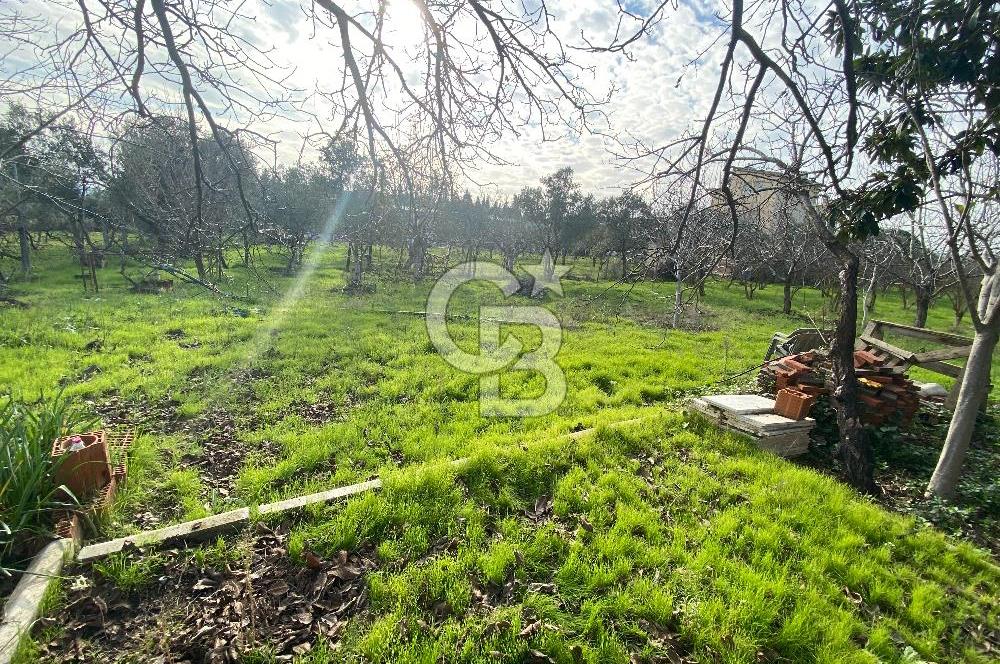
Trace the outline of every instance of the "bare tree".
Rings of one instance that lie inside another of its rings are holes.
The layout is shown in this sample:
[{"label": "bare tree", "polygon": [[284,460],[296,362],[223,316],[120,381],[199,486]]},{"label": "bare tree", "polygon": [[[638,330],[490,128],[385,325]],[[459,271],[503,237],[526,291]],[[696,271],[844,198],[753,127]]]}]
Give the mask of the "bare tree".
[{"label": "bare tree", "polygon": [[[696,130],[678,140],[640,152],[637,157],[652,160],[651,179],[683,178],[689,182],[690,204],[683,217],[689,221],[698,192],[713,165],[717,168],[719,190],[736,230],[739,219],[738,202],[734,184],[734,166],[741,165],[776,171],[786,194],[798,200],[803,215],[838,264],[842,306],[832,347],[834,396],[840,439],[838,451],[847,479],[861,491],[874,492],[872,452],[866,431],[861,426],[853,354],[857,320],[857,289],[859,258],[849,247],[849,238],[870,235],[877,227],[872,219],[856,217],[849,207],[851,185],[860,174],[855,158],[859,136],[859,103],[854,65],[854,39],[836,45],[829,40],[813,7],[791,0],[751,4],[735,0],[729,13],[720,18],[722,37],[718,42],[721,70],[708,112]],[[640,18],[637,30],[600,49],[621,53],[643,35],[652,32],[671,5],[663,1],[650,15]],[[829,19],[853,35],[855,19],[846,2],[832,5]]]},{"label": "bare tree", "polygon": [[[388,38],[390,6],[383,0],[348,9],[333,0],[316,0],[311,16],[317,24],[331,28],[343,57],[346,76],[321,92],[334,107],[336,122],[328,133],[336,138],[347,138],[366,148],[373,163],[393,167],[411,204],[405,206],[409,220],[408,263],[416,275],[422,274],[428,242],[427,226],[438,210],[433,199],[452,195],[456,172],[467,172],[472,164],[504,163],[489,147],[501,136],[532,124],[545,130],[560,125],[572,117],[584,126],[592,122],[602,99],[595,97],[580,83],[581,68],[572,61],[550,25],[551,16],[544,4],[531,8],[517,3],[487,3],[477,0],[430,3],[416,0],[423,24],[407,28],[421,30],[423,39],[408,51]],[[412,63],[422,63],[415,71]]]},{"label": "bare tree", "polygon": [[930,221],[931,213],[925,209],[920,209],[913,213],[903,216],[902,220],[887,228],[864,249],[866,261],[879,269],[901,287],[913,291],[915,306],[914,326],[925,327],[929,310],[933,302],[954,283],[952,260],[947,248],[946,237]]}]

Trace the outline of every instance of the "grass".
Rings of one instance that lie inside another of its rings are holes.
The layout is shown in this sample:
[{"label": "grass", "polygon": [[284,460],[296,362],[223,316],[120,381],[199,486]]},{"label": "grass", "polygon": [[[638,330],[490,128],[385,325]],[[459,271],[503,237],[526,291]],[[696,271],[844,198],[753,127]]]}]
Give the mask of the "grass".
[{"label": "grass", "polygon": [[[964,628],[979,622],[997,624],[1000,571],[985,555],[863,501],[839,483],[761,453],[737,439],[669,415],[620,430],[606,430],[580,442],[542,441],[521,447],[483,448],[460,467],[440,463],[387,474],[384,489],[317,516],[294,533],[292,551],[308,548],[329,556],[343,548],[376,550],[381,569],[370,581],[371,605],[365,619],[352,624],[337,657],[310,661],[532,661],[532,650],[558,661],[620,662],[661,661],[689,653],[704,661],[817,661],[821,662],[990,661]],[[552,515],[539,521],[525,517],[540,496],[553,498]],[[442,552],[434,544],[455,538],[455,549]]]},{"label": "grass", "polygon": [[[381,476],[386,488],[331,510],[313,509],[292,535],[292,555],[363,548],[378,559],[379,571],[368,578],[370,606],[335,645],[317,642],[302,662],[353,661],[666,661],[679,652],[706,661],[989,661],[975,626],[997,624],[998,571],[989,556],[965,543],[954,543],[919,520],[888,513],[826,476],[754,451],[741,442],[666,413],[660,420],[572,445],[551,440],[558,434],[672,408],[686,394],[739,389],[752,375],[721,385],[720,379],[758,364],[773,332],[822,322],[826,301],[814,290],[799,291],[792,317],[780,313],[781,289],[768,287],[747,302],[739,288],[711,283],[690,331],[668,329],[673,284],[643,283],[626,290],[588,280],[588,263],[578,264],[562,298],[544,298],[565,326],[559,359],[570,388],[557,412],[540,418],[483,418],[478,411],[478,381],[446,364],[428,340],[423,318],[406,312],[422,311],[429,283],[399,282],[392,274],[369,274],[376,291],[362,296],[343,295],[343,248],[318,254],[317,267],[295,302],[259,292],[250,303],[216,299],[185,286],[158,296],[130,294],[110,268],[101,272],[102,292],[82,294],[68,257],[51,247],[37,257],[41,277],[15,287],[27,310],[0,309],[0,381],[19,395],[59,389],[105,413],[114,402],[142,424],[130,457],[130,479],[105,530],[106,537],[133,532],[149,510],[169,522]],[[98,572],[125,589],[139,588],[155,571],[155,558],[148,567],[110,561]],[[959,491],[962,500],[993,511],[1000,494],[975,472]],[[231,473],[217,476],[222,463],[197,464],[217,452],[220,411],[232,433],[222,449],[239,451]],[[489,287],[468,286],[453,303],[455,313],[474,314],[479,303],[500,303]],[[479,324],[459,318],[448,325],[463,349],[475,349]],[[878,318],[908,322],[913,313],[885,295],[874,312]],[[983,468],[995,467],[998,452],[987,428],[976,448]],[[942,304],[931,309],[928,326],[950,330],[953,314]],[[510,376],[504,388],[524,395],[539,387],[529,377]],[[905,462],[899,444],[879,445],[881,463]],[[934,445],[919,451],[917,483],[925,480]],[[551,497],[552,514],[534,515],[536,500]],[[193,554],[224,559],[228,544]],[[279,293],[290,291],[294,278],[275,278]],[[539,336],[513,326],[529,348]],[[234,291],[246,275],[233,268]],[[462,456],[470,459],[458,469],[447,462]],[[274,659],[265,647],[253,661]]]},{"label": "grass", "polygon": [[[311,512],[292,527],[289,555],[334,559],[340,549],[359,550],[376,560],[377,568],[367,576],[368,603],[331,645],[318,637],[309,653],[294,659],[299,664],[346,662],[674,662],[686,657],[708,662],[989,662],[1000,613],[1000,569],[985,553],[864,500],[839,482],[757,450],[741,439],[674,412],[576,439],[541,439],[503,447],[482,444],[462,463],[428,462],[385,473],[383,490]],[[156,583],[157,557],[110,559],[95,570],[128,594]],[[231,544],[219,541],[191,551],[197,565],[220,569],[246,555],[238,536]],[[244,660],[269,664],[278,661],[266,634],[257,634]],[[151,646],[133,657],[170,655]]]},{"label": "grass", "polygon": [[57,485],[55,475],[59,462],[52,459],[52,443],[58,437],[76,431],[87,430],[91,421],[60,392],[50,398],[29,402],[9,395],[0,399],[0,437],[4,447],[0,451],[0,576],[8,574],[7,566],[22,563],[34,555],[37,541],[51,534],[55,513],[77,505],[77,499],[65,486]]},{"label": "grass", "polygon": [[[375,293],[359,297],[343,296],[343,247],[318,254],[316,270],[304,284],[302,299],[290,302],[260,291],[252,303],[216,299],[188,286],[162,295],[133,295],[110,267],[101,272],[101,293],[82,293],[65,250],[52,247],[38,254],[39,278],[16,286],[16,296],[32,305],[26,309],[0,309],[0,382],[21,395],[64,388],[66,394],[99,404],[112,395],[128,406],[154,409],[143,424],[130,467],[135,481],[121,499],[113,535],[130,531],[135,514],[158,504],[171,520],[190,519],[241,504],[260,502],[363,479],[398,466],[467,454],[471,441],[514,442],[524,435],[553,434],[591,423],[598,414],[612,412],[622,419],[651,404],[670,402],[686,394],[720,389],[719,378],[758,364],[771,334],[822,319],[825,302],[815,290],[798,291],[794,316],[780,314],[780,288],[764,288],[749,302],[738,289],[710,283],[698,322],[704,331],[672,331],[661,325],[670,315],[672,284],[642,283],[626,291],[589,281],[589,262],[578,263],[575,278],[565,280],[566,297],[544,300],[564,322],[563,346],[558,357],[569,382],[568,398],[554,414],[541,418],[483,418],[478,414],[478,380],[449,366],[430,345],[421,316],[385,312],[422,310],[429,283],[401,282],[389,275],[372,275]],[[218,410],[232,414],[243,458],[228,496],[221,496],[191,465],[208,435],[197,419]],[[474,313],[479,302],[501,301],[488,287],[465,287],[451,307],[459,313]],[[465,349],[474,348],[478,331],[476,321],[458,319],[449,326]],[[897,300],[886,296],[879,299],[875,315],[892,320],[910,319]],[[930,311],[930,326],[950,330],[951,312],[941,303]],[[522,375],[505,376],[504,389],[529,392],[536,385]],[[159,426],[168,416],[189,423],[165,432]],[[323,421],[309,421],[309,406],[326,406]],[[288,292],[294,280],[275,276],[277,291]],[[1000,397],[1000,379],[994,381],[994,398]],[[234,267],[234,283],[247,276]],[[518,331],[530,345],[532,335]]]}]

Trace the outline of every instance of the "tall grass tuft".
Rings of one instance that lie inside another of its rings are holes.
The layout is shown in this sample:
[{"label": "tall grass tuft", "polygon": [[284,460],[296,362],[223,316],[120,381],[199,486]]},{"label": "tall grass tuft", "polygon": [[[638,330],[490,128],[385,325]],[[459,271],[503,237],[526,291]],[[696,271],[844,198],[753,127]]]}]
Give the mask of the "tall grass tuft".
[{"label": "tall grass tuft", "polygon": [[51,458],[52,443],[58,436],[89,429],[95,423],[60,392],[53,397],[30,403],[10,395],[0,398],[0,503],[0,574],[6,574],[6,566],[17,559],[31,554],[31,543],[36,537],[51,534],[53,512],[75,505],[77,501],[68,488],[54,484],[56,463]]}]

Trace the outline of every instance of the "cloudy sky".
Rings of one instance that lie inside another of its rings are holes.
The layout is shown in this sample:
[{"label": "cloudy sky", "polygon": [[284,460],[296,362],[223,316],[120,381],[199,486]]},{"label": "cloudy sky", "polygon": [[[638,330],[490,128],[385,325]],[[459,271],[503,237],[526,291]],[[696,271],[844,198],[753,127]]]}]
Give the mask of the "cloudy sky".
[{"label": "cloudy sky", "polygon": [[[699,57],[721,30],[713,13],[723,11],[709,0],[679,0],[679,7],[670,10],[649,37],[635,44],[627,56],[570,50],[572,60],[584,66],[578,80],[599,97],[610,89],[616,90],[605,108],[607,119],[606,134],[657,145],[677,136],[703,115],[710,100],[718,70],[718,60]],[[508,133],[490,149],[512,165],[481,164],[474,176],[498,192],[507,194],[525,185],[536,185],[540,177],[561,167],[571,165],[584,188],[607,194],[641,176],[613,156],[626,150],[606,136],[562,131],[557,140],[543,142],[538,127],[525,127],[518,137]],[[343,60],[330,27],[314,26],[306,14],[311,3],[300,0],[249,0],[242,4],[241,29],[249,42],[267,50],[290,87],[304,91],[336,88],[343,74]],[[609,44],[619,23],[620,11],[616,0],[548,0],[551,27],[568,49],[585,44],[584,37],[594,44]],[[292,111],[270,119],[258,129],[282,141],[278,159],[287,162],[297,159],[303,135],[318,130],[317,119],[334,125],[334,113],[328,101],[314,95],[303,103],[308,113]],[[0,0],[7,9],[42,18],[61,37],[76,31],[83,22],[76,1]],[[390,0],[388,27],[398,48],[420,39],[420,14],[411,0]],[[181,100],[176,84],[147,75],[142,84],[164,103],[177,105]],[[0,41],[0,65],[8,71],[31,63],[32,52]],[[625,5],[629,11],[641,14],[648,10],[645,0],[630,0]],[[259,92],[269,84],[247,81],[247,89]],[[346,2],[342,5],[349,11],[360,3]],[[506,0],[508,7],[518,6],[519,0]],[[625,22],[623,32],[636,25]],[[98,0],[86,0],[99,9]],[[499,0],[486,3],[495,6]]]},{"label": "cloudy sky", "polygon": [[[611,135],[629,135],[648,144],[661,144],[680,133],[705,112],[716,82],[718,62],[698,60],[702,52],[719,34],[718,22],[713,19],[714,6],[698,1],[682,0],[653,31],[652,37],[639,43],[629,51],[630,59],[622,55],[573,52],[572,59],[591,69],[580,76],[597,96],[613,87],[615,91],[606,108]],[[526,184],[536,184],[541,177],[563,166],[571,166],[586,189],[610,192],[635,180],[639,176],[614,157],[624,149],[602,135],[565,132],[555,140],[543,142],[539,131],[527,129],[518,136],[508,135],[492,149],[512,166],[483,165],[475,178],[507,193]],[[298,0],[276,0],[262,10],[261,30],[273,37],[278,53],[294,66],[297,85],[304,88],[324,83],[339,75],[339,57],[322,33],[313,36],[307,26]],[[546,4],[553,18],[551,24],[566,46],[584,46],[583,35],[594,44],[610,43],[619,20],[619,8],[615,0],[551,0]],[[390,0],[391,25],[404,43],[420,18],[410,0]],[[645,2],[630,2],[627,7],[637,13],[645,10]]]}]

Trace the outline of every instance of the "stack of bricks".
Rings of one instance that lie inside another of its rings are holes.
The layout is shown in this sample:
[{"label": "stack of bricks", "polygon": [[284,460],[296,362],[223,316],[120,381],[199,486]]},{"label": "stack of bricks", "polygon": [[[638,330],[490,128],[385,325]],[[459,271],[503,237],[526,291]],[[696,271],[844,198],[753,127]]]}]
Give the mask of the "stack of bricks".
[{"label": "stack of bricks", "polygon": [[[919,407],[919,391],[907,377],[902,367],[886,367],[877,356],[865,351],[854,351],[854,364],[858,380],[859,401],[862,405],[862,421],[867,425],[880,426],[897,414],[902,422],[908,425]],[[829,393],[832,385],[831,374],[831,362],[827,356],[815,351],[810,351],[781,358],[768,363],[762,368],[759,380],[760,385],[768,391],[774,393],[786,388],[793,388],[809,396],[818,396]]]},{"label": "stack of bricks", "polygon": [[860,350],[854,352],[854,364],[858,382],[859,399],[864,405],[863,421],[867,424],[878,426],[891,419],[894,414],[898,414],[903,424],[910,424],[919,407],[919,391],[900,367],[886,367],[878,357],[866,351]]}]

